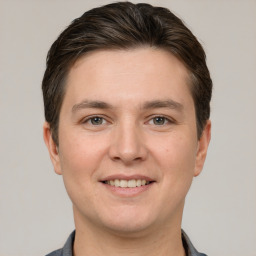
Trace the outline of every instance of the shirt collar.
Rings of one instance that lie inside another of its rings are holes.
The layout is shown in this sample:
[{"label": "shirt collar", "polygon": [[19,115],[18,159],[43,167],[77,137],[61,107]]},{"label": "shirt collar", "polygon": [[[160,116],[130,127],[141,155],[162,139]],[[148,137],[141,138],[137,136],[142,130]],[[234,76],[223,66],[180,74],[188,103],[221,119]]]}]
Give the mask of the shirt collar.
[{"label": "shirt collar", "polygon": [[182,240],[184,248],[186,252],[186,256],[207,256],[206,254],[200,253],[196,250],[186,233],[185,233],[183,229],[182,232]]},{"label": "shirt collar", "polygon": [[63,248],[62,249],[62,254],[59,256],[73,256],[73,246],[75,235],[75,229],[70,235],[67,240]]},{"label": "shirt collar", "polygon": [[[198,252],[193,245],[190,240],[186,233],[182,230],[182,239],[183,245],[185,249],[186,253],[187,256],[205,256],[207,255]],[[73,231],[66,242],[63,248],[62,249],[62,254],[59,256],[73,256],[72,249],[73,251],[73,246],[75,235],[75,231]]]}]

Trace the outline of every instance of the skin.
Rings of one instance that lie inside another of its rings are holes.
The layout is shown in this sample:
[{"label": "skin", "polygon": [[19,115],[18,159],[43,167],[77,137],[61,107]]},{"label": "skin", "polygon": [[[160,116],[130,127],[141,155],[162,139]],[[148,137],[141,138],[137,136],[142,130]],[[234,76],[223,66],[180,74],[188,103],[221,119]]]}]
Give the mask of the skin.
[{"label": "skin", "polygon": [[[210,138],[211,123],[208,121],[199,141],[197,137],[195,109],[189,87],[188,72],[183,64],[171,54],[163,50],[145,47],[131,50],[104,50],[90,53],[78,60],[71,69],[68,76],[66,92],[60,113],[59,128],[59,147],[54,143],[48,123],[44,123],[44,138],[56,173],[62,175],[68,193],[73,205],[76,233],[74,248],[74,256],[91,255],[185,255],[181,239],[181,222],[185,198],[194,177],[200,174],[204,163]],[[120,189],[113,190],[111,186],[103,183],[109,176],[128,179],[135,176],[140,177],[145,176],[153,182],[144,189],[140,188],[132,189]]]}]

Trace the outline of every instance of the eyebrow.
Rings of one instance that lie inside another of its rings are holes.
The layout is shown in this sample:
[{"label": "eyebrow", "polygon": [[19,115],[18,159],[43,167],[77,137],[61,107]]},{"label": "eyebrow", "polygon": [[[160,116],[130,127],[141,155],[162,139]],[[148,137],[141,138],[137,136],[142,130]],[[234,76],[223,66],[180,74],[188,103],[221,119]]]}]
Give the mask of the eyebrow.
[{"label": "eyebrow", "polygon": [[168,108],[177,110],[181,111],[184,107],[182,104],[171,99],[166,99],[168,100],[156,100],[147,102],[143,104],[143,109],[147,109],[162,108]]},{"label": "eyebrow", "polygon": [[[183,109],[183,105],[180,103],[170,99],[166,99],[168,100],[157,100],[145,102],[142,106],[142,109],[146,109],[146,110],[150,109],[159,108],[166,108],[173,109],[181,111]],[[97,101],[83,100],[83,101],[79,103],[74,105],[72,108],[72,112],[75,112],[79,110],[89,108],[107,109],[111,109],[115,108],[110,104],[102,101]]]},{"label": "eyebrow", "polygon": [[83,100],[83,101],[79,103],[74,105],[72,108],[72,112],[75,112],[81,109],[90,108],[107,109],[113,108],[113,106],[105,102],[101,101],[97,101]]}]

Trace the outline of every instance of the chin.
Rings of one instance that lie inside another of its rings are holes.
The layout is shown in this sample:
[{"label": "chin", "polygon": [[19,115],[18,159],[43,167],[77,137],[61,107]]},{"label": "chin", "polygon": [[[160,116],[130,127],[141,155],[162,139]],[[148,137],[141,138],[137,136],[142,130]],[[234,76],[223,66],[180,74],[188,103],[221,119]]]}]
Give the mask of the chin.
[{"label": "chin", "polygon": [[126,222],[119,221],[118,223],[116,222],[113,223],[113,221],[109,226],[109,223],[104,226],[110,231],[108,232],[119,235],[117,236],[130,237],[128,236],[136,237],[136,233],[138,236],[142,234],[141,233],[145,232],[150,229],[151,225],[150,224],[145,222],[139,223],[138,222],[134,223],[132,223],[131,219],[129,222],[125,221]]},{"label": "chin", "polygon": [[147,230],[152,228],[155,224],[156,220],[154,222],[154,214],[152,214],[152,211],[145,211],[143,212],[130,209],[126,209],[115,214],[108,214],[110,215],[105,214],[101,220],[103,226],[114,233],[118,233],[119,235],[123,234],[124,236],[127,235],[133,235],[137,233],[139,234],[140,233]]}]

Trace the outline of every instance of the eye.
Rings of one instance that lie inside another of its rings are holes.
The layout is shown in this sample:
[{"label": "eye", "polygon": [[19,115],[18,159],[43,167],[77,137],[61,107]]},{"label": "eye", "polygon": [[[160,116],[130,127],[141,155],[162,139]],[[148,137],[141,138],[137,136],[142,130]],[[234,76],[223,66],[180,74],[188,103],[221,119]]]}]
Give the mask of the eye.
[{"label": "eye", "polygon": [[91,117],[85,120],[84,123],[88,123],[95,126],[98,126],[106,123],[106,121],[103,117],[97,116],[93,116],[95,117]]},{"label": "eye", "polygon": [[164,125],[166,122],[167,121],[165,117],[162,117],[161,116],[153,118],[153,123],[156,125]]},{"label": "eye", "polygon": [[171,123],[173,122],[169,119],[165,117],[161,116],[157,116],[153,118],[148,122],[151,124],[157,125],[158,126],[165,125],[169,123]]}]

